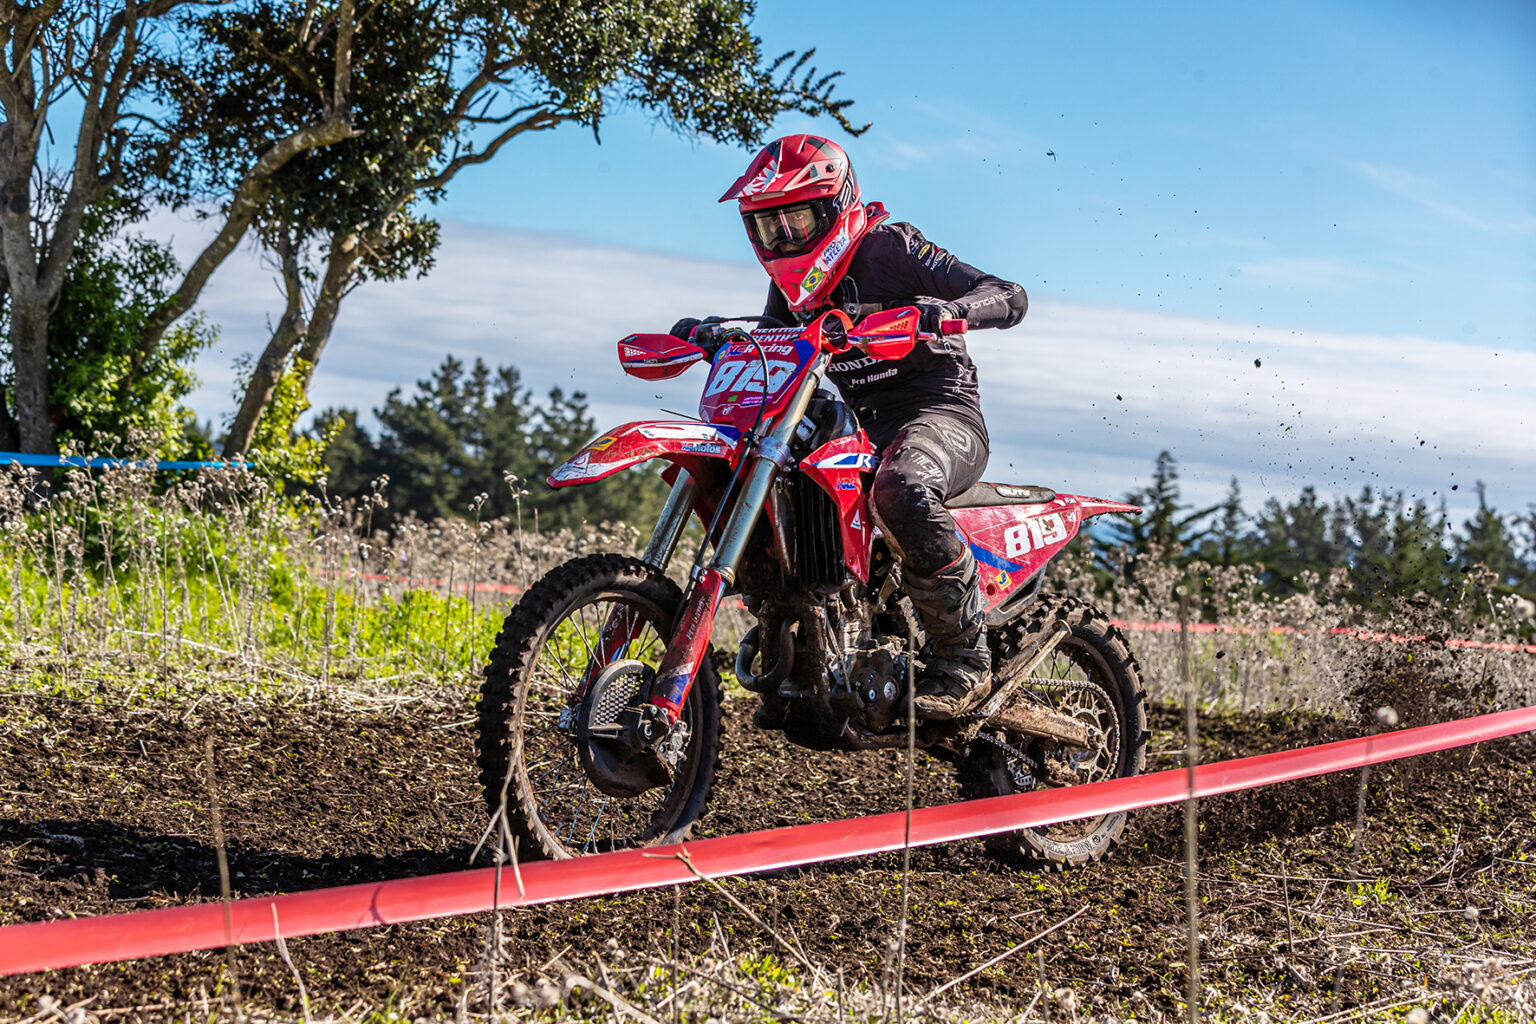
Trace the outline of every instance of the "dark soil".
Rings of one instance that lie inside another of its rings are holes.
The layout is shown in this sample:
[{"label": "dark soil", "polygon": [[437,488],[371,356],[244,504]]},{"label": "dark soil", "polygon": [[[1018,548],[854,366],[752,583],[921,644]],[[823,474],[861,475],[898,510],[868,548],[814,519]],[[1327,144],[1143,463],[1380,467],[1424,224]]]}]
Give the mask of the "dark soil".
[{"label": "dark soil", "polygon": [[[486,820],[477,795],[468,699],[345,705],[203,698],[197,705],[103,706],[10,695],[0,699],[0,924],[109,913],[218,898],[206,739],[213,737],[216,788],[236,894],[265,894],[464,868]],[[1418,942],[1428,920],[1442,949],[1490,951],[1530,959],[1536,850],[1536,744],[1527,737],[1372,771],[1361,875],[1386,880],[1384,893],[1352,906],[1338,881],[1348,876],[1358,785],[1353,774],[1203,801],[1200,813],[1205,984],[1281,1004],[1311,1000],[1334,972],[1328,943],[1281,943],[1355,928],[1337,919],[1369,918],[1391,945]],[[1053,986],[1071,986],[1088,1003],[1152,1005],[1174,1013],[1183,994],[1184,922],[1182,808],[1139,812],[1109,862],[1062,874],[1026,870],[994,860],[978,842],[913,852],[907,978],[919,992],[949,980],[1087,905],[1090,911],[1041,942]],[[898,810],[903,804],[900,753],[813,753],[753,730],[747,700],[728,700],[723,770],[702,835]],[[488,915],[290,940],[316,1013],[385,1006],[404,1017],[450,1015],[485,946]],[[877,983],[899,908],[900,857],[895,855],[725,883],[731,892],[777,929],[794,932],[814,961],[845,969],[850,982]],[[92,997],[91,1010],[140,1008],[110,1019],[177,1015],[220,990],[226,954],[215,951],[0,980],[0,1016],[29,1014],[44,993],[66,1005]],[[575,966],[613,955],[612,939],[632,956],[672,948],[673,894],[656,892],[505,913],[511,964],[535,975],[557,957]],[[1297,715],[1206,718],[1201,725],[1202,760],[1215,760],[1343,738],[1360,728]],[[682,890],[678,953],[703,952],[717,926],[737,951],[770,949],[772,941],[718,893],[698,885]],[[234,961],[246,1001],[298,1015],[298,990],[272,945],[239,950]],[[969,990],[1004,1005],[1030,1000],[1039,985],[1036,962],[1019,959],[976,977]],[[1156,708],[1148,771],[1181,764],[1182,724],[1175,710]],[[916,798],[923,805],[956,799],[951,769],[919,755]],[[1368,957],[1345,967],[1345,1006],[1392,991]],[[1476,923],[1462,916],[1468,904],[1482,910]]]}]

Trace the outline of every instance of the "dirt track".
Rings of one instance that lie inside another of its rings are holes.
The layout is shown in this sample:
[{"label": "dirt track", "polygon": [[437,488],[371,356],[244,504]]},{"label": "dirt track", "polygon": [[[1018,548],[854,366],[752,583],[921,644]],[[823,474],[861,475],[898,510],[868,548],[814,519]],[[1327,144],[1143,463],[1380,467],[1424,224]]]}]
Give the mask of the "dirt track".
[{"label": "dirt track", "polygon": [[[218,897],[204,738],[215,736],[218,795],[237,893],[261,894],[463,868],[484,824],[474,780],[468,699],[369,706],[205,698],[195,705],[116,708],[7,695],[0,732],[0,923],[114,912]],[[1379,927],[1390,942],[1527,962],[1536,921],[1536,744],[1526,737],[1373,772],[1362,874],[1389,880],[1382,891],[1351,911],[1338,881],[1347,871],[1358,786],[1353,774],[1209,800],[1200,812],[1206,984],[1238,994],[1268,993],[1276,1007],[1317,1000],[1316,987],[1345,961],[1346,1005],[1392,991],[1376,960],[1346,955],[1310,936]],[[1183,992],[1182,810],[1168,807],[1135,815],[1124,846],[1105,864],[1063,875],[1022,872],[993,860],[977,842],[914,853],[907,977],[919,991],[950,979],[1084,906],[1090,910],[1043,942],[1051,985],[1073,988],[1081,1001],[1175,1008]],[[821,754],[780,746],[752,729],[746,700],[728,700],[724,767],[703,835],[900,809],[900,754]],[[289,944],[317,1011],[389,1005],[403,1017],[449,1015],[484,947],[486,916],[294,940]],[[776,927],[795,933],[813,959],[845,969],[851,983],[877,981],[896,914],[900,858],[891,856],[729,883],[732,892]],[[668,891],[507,913],[510,958],[532,978],[556,956],[575,966],[623,956],[669,949],[674,896]],[[0,980],[0,1018],[28,1015],[41,994],[152,1019],[193,1006],[219,986],[223,951]],[[1298,746],[1354,734],[1335,722],[1279,716],[1206,720],[1201,737],[1206,760]],[[736,951],[772,947],[754,924],[717,894],[696,886],[682,891],[679,953],[703,952],[717,926]],[[271,945],[242,950],[235,961],[246,1001],[297,1014],[297,989]],[[970,981],[971,990],[1001,1005],[1027,1002],[1040,984],[1034,960],[1010,963]],[[1180,764],[1177,715],[1157,708],[1148,770]],[[929,805],[956,798],[949,768],[919,755],[918,802]],[[1425,958],[1420,969],[1429,987],[1453,985]],[[1299,940],[1288,957],[1277,950],[1289,934]]]}]

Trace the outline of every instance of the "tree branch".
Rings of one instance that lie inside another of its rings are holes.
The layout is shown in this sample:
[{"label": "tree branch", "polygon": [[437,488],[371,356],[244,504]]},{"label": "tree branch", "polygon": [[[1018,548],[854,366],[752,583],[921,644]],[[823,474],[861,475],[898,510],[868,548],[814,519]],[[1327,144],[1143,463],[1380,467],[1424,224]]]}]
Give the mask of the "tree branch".
[{"label": "tree branch", "polygon": [[505,129],[481,150],[456,156],[437,173],[418,181],[417,191],[442,187],[465,166],[483,163],[493,158],[504,144],[524,132],[548,130],[566,121],[575,119],[575,115],[546,108]]},{"label": "tree branch", "polygon": [[360,238],[349,230],[333,234],[328,254],[326,272],[316,299],[309,327],[299,351],[299,358],[308,364],[311,374],[318,363],[331,335],[341,302],[351,287],[363,249]]},{"label": "tree branch", "polygon": [[345,98],[350,86],[352,37],[355,26],[354,0],[342,0],[338,10],[336,68],[333,80],[337,91],[324,119],[292,133],[272,144],[245,174],[230,201],[223,227],[188,269],[180,286],[149,318],[131,360],[134,376],[143,368],[171,324],[191,308],[214,270],[227,258],[259,214],[275,174],[300,153],[337,143],[355,135]]}]

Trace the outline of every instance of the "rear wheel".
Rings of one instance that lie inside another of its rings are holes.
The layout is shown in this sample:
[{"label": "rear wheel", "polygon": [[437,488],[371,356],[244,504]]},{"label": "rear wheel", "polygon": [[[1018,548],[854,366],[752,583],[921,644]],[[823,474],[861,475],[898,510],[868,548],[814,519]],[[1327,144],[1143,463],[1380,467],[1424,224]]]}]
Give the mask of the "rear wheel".
[{"label": "rear wheel", "polygon": [[581,698],[603,667],[624,659],[654,671],[670,640],[683,595],[670,578],[635,559],[614,555],[592,555],[565,562],[531,587],[507,618],[486,667],[478,718],[477,753],[484,799],[491,815],[504,814],[522,856],[558,858],[683,840],[707,804],[718,761],[720,723],[718,678],[706,656],[684,705],[680,719],[688,731],[683,755],[667,783],[629,798],[608,795],[595,785],[579,734]]},{"label": "rear wheel", "polygon": [[[1059,619],[1070,630],[1021,686],[1012,703],[1029,703],[1073,718],[1097,729],[1103,740],[1090,750],[1075,749],[1056,742],[997,730],[983,730],[957,765],[961,794],[972,799],[1137,775],[1144,766],[1147,735],[1144,691],[1135,661],[1121,633],[1092,605],[1061,595],[1043,595],[1016,620],[990,632],[996,677],[1002,679],[1019,670],[1036,644],[1050,634]],[[1121,837],[1127,815],[1123,812],[994,836],[989,845],[994,851],[1061,868],[1100,860]]]}]

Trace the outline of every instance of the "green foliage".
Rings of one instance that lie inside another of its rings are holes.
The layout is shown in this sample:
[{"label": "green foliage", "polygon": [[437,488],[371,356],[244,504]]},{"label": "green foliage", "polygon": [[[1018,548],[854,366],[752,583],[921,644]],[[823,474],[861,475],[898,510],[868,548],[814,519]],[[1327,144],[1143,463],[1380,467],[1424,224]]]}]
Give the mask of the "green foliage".
[{"label": "green foliage", "polygon": [[168,333],[163,342],[135,373],[131,360],[148,315],[166,296],[179,269],[169,247],[128,231],[128,218],[119,202],[111,197],[87,212],[75,252],[67,270],[58,305],[48,322],[49,382],[59,442],[94,452],[118,451],[164,458],[206,458],[210,449],[186,427],[192,415],[183,402],[198,385],[190,366],[200,352],[216,340],[218,331],[201,316],[192,316]]},{"label": "green foliage", "polygon": [[[1357,607],[1376,612],[1391,611],[1398,602],[1443,603],[1458,600],[1466,591],[1464,574],[1488,572],[1495,592],[1536,596],[1536,514],[1507,521],[1488,505],[1483,487],[1478,485],[1479,509],[1459,537],[1451,530],[1444,508],[1433,510],[1422,500],[1409,501],[1401,492],[1378,493],[1367,487],[1357,496],[1325,502],[1310,485],[1288,504],[1273,498],[1251,519],[1242,509],[1238,482],[1234,477],[1225,502],[1198,511],[1180,500],[1176,462],[1169,452],[1159,454],[1150,486],[1127,493],[1125,500],[1146,507],[1147,513],[1112,525],[1106,532],[1118,546],[1096,551],[1100,589],[1114,576],[1133,581],[1153,568],[1146,560],[1154,557],[1158,565],[1258,566],[1264,591],[1279,598],[1309,590],[1336,570],[1344,570],[1345,597]],[[1474,614],[1489,614],[1488,607],[1473,607]],[[1199,525],[1215,514],[1209,526]],[[1326,600],[1336,595],[1313,594]]]},{"label": "green foliage", "polygon": [[[342,425],[326,426],[309,435],[296,429],[298,419],[310,408],[307,387],[313,367],[303,359],[293,358],[275,388],[271,399],[258,423],[247,457],[260,468],[285,484],[294,485],[313,485],[324,470],[325,450]],[[248,363],[237,375],[236,401],[244,391],[249,373]]]},{"label": "green foliage", "polygon": [[[149,470],[113,470],[96,475],[75,471],[51,499],[31,512],[20,512],[27,485],[15,478],[0,479],[0,510],[7,512],[0,551],[0,641],[11,651],[46,637],[47,649],[68,657],[105,649],[149,671],[177,659],[214,656],[226,672],[234,665],[260,664],[276,670],[257,684],[291,686],[293,675],[441,678],[445,670],[467,680],[492,642],[506,608],[462,594],[401,587],[398,593],[366,593],[346,570],[364,549],[347,523],[337,523],[317,509],[282,500],[260,478],[238,473],[204,479],[156,493]],[[56,687],[58,673],[51,670],[38,677],[41,685]]]},{"label": "green foliage", "polygon": [[[810,52],[767,59],[749,28],[755,7],[747,0],[629,0],[595,5],[578,0],[513,6],[494,0],[399,0],[360,6],[348,98],[354,137],[304,154],[281,168],[273,178],[260,220],[269,235],[280,232],[300,241],[349,233],[360,239],[359,257],[367,277],[389,281],[430,268],[438,238],[438,224],[411,211],[422,201],[437,201],[447,180],[463,166],[483,161],[512,136],[571,122],[597,131],[605,111],[616,105],[643,107],[680,132],[747,146],[759,142],[779,114],[789,111],[831,116],[850,131],[858,131],[843,114],[852,101],[832,95],[838,73],[821,74],[809,64]],[[195,11],[181,20],[195,57],[187,74],[165,77],[160,98],[175,112],[176,131],[186,139],[168,177],[167,196],[231,196],[249,156],[267,141],[323,116],[333,85],[335,35],[306,40],[310,18],[328,16],[326,8],[298,0],[259,0],[253,3]]]},{"label": "green foliage", "polygon": [[1512,590],[1525,584],[1529,590],[1536,581],[1532,567],[1525,564],[1516,552],[1516,532],[1520,524],[1512,527],[1487,503],[1485,484],[1480,480],[1476,484],[1478,508],[1472,519],[1463,523],[1464,532],[1456,546],[1457,563],[1467,569],[1480,564],[1493,573],[1496,585],[1501,589]]},{"label": "green foliage", "polygon": [[[273,177],[261,218],[262,231],[284,230],[301,239],[341,230],[384,235],[358,255],[370,277],[389,281],[429,269],[438,239],[438,225],[404,213],[397,200],[412,196],[454,133],[452,48],[457,37],[441,5],[403,2],[367,5],[351,47],[353,67],[349,97],[354,138],[309,152],[283,166]],[[248,157],[267,141],[323,117],[335,64],[335,37],[327,32],[315,46],[302,39],[309,4],[279,0],[200,12],[183,20],[183,32],[198,43],[190,75],[166,80],[163,96],[178,112],[178,127],[189,139],[174,168],[175,181],[188,194],[214,199],[233,194]],[[435,201],[441,190],[429,187],[419,198]]]},{"label": "green foliage", "polygon": [[1155,544],[1161,550],[1187,549],[1209,534],[1211,529],[1198,525],[1222,506],[1217,506],[1196,510],[1182,501],[1176,459],[1166,449],[1157,455],[1151,486],[1127,493],[1126,502],[1144,507],[1143,515],[1123,518],[1113,523],[1113,530],[1119,541],[1137,552]]},{"label": "green foliage", "polygon": [[334,432],[325,454],[328,495],[342,499],[367,495],[376,479],[388,476],[389,507],[379,517],[385,524],[409,513],[425,519],[440,517],[518,518],[531,528],[536,512],[539,529],[573,528],[585,522],[613,521],[648,527],[666,493],[656,473],[640,468],[592,485],[553,491],[543,482],[546,475],[597,433],[584,394],[552,389],[544,405],[535,404],[515,368],[501,367],[493,372],[479,359],[469,369],[450,355],[409,399],[395,388],[375,412],[381,424],[377,442],[358,423],[354,410],[330,410],[318,417],[317,430]]}]

